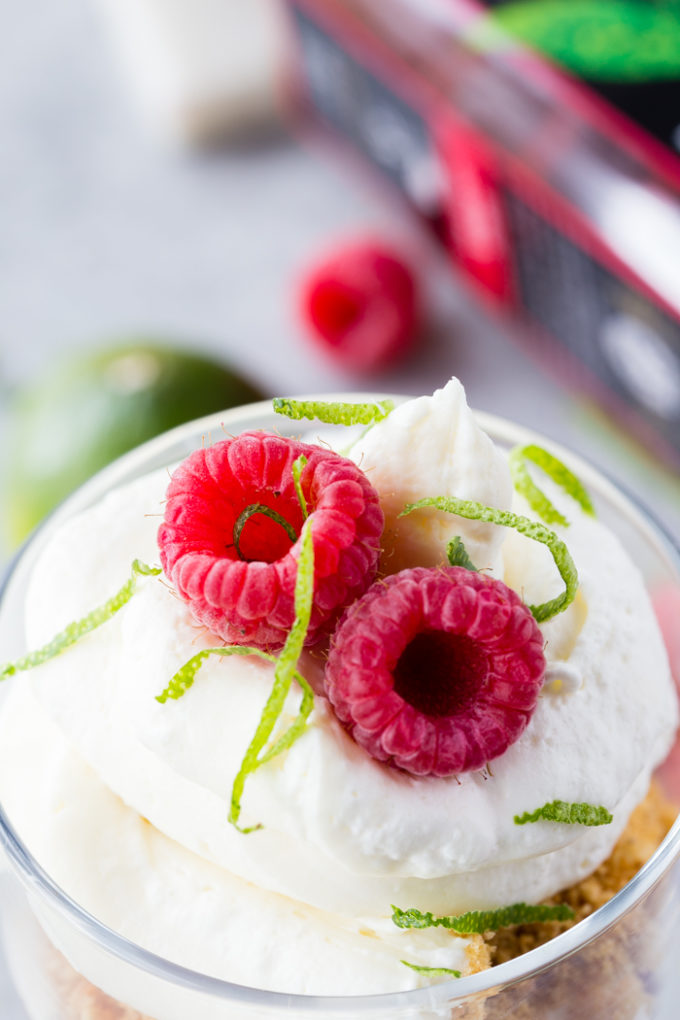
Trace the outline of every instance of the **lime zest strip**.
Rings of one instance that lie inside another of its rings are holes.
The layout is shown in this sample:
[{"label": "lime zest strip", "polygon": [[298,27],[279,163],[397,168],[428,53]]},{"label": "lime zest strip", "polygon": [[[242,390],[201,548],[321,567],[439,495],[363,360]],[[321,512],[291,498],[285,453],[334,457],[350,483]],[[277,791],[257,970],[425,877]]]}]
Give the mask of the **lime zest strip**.
[{"label": "lime zest strip", "polygon": [[389,399],[376,402],[357,403],[343,402],[303,401],[286,398],[274,398],[272,407],[276,413],[284,415],[293,420],[307,419],[320,421],[327,424],[339,424],[349,426],[359,424],[368,425],[384,419],[394,408],[394,402]]},{"label": "lime zest strip", "polygon": [[275,510],[264,504],[254,503],[246,507],[240,514],[234,523],[233,534],[233,544],[240,560],[245,560],[240,548],[240,540],[243,529],[248,520],[253,516],[257,514],[262,514],[268,517],[276,523],[283,527],[293,544],[297,541],[298,536],[293,526],[280,514]]},{"label": "lime zest strip", "polygon": [[138,578],[145,576],[157,576],[162,572],[160,567],[152,567],[135,558],[132,564],[130,577],[115,595],[83,617],[69,624],[46,644],[39,649],[31,652],[12,662],[6,664],[0,668],[0,681],[17,673],[37,667],[60,654],[87,634],[100,626],[116,614],[131,598],[136,590]]},{"label": "lime zest strip", "polygon": [[308,684],[303,684],[303,700],[297,719],[286,732],[261,759],[259,755],[268,740],[281,713],[293,679],[297,674],[296,666],[303,648],[310,621],[313,598],[314,580],[314,549],[312,535],[312,518],[305,522],[302,531],[294,598],[295,618],[279,656],[276,660],[273,686],[252,740],[245,754],[233,784],[228,819],[240,832],[246,834],[261,828],[260,824],[244,828],[238,825],[241,809],[241,799],[247,776],[273,757],[274,752],[278,753],[291,745],[304,730],[306,719],[313,705],[313,695]]},{"label": "lime zest strip", "polygon": [[[174,675],[167,687],[156,699],[159,703],[164,704],[170,699],[178,700],[190,689],[203,662],[211,655],[231,656],[232,655],[255,656],[275,664],[277,660],[275,656],[258,648],[249,646],[219,646],[202,650],[185,663]],[[289,728],[260,760],[259,765],[270,760],[291,745],[304,729],[304,724],[313,706],[313,691],[307,680],[295,669],[294,678],[304,693],[298,716]]]},{"label": "lime zest strip", "polygon": [[424,913],[416,909],[402,910],[392,904],[392,920],[397,927],[404,929],[424,929],[438,927],[449,929],[462,934],[480,934],[519,924],[550,921],[565,921],[573,919],[575,913],[567,904],[549,905],[531,905],[521,902],[500,909],[487,911],[469,911],[460,915],[436,916],[429,912]]},{"label": "lime zest strip", "polygon": [[249,646],[234,645],[213,647],[204,649],[197,653],[182,666],[173,676],[164,691],[155,698],[161,704],[166,703],[169,699],[178,700],[193,686],[196,676],[204,661],[211,655],[225,656],[238,655],[246,656],[251,655],[258,656],[272,662],[276,662],[275,657],[257,648]]},{"label": "lime zest strip", "polygon": [[465,568],[474,572],[478,572],[478,568],[474,565],[460,536],[457,536],[448,543],[447,550],[447,557],[450,566],[460,566]]},{"label": "lime zest strip", "polygon": [[597,826],[609,824],[613,821],[613,816],[605,807],[590,804],[585,802],[571,803],[560,800],[555,800],[545,804],[534,811],[514,816],[514,824],[521,825],[538,822],[542,820],[570,824],[579,824],[587,826]]},{"label": "lime zest strip", "polygon": [[443,967],[433,967],[414,964],[402,959],[400,962],[407,967],[421,974],[428,976],[446,976],[456,978],[461,978],[461,971]]},{"label": "lime zest strip", "polygon": [[303,453],[292,463],[292,472],[295,489],[302,512],[304,521],[309,516],[307,502],[302,489],[301,482],[302,473],[308,462],[307,458]]},{"label": "lime zest strip", "polygon": [[565,543],[554,533],[541,524],[528,518],[472,501],[461,500],[453,497],[428,497],[406,506],[399,516],[405,516],[417,509],[430,507],[472,520],[477,520],[512,528],[527,537],[546,545],[550,551],[560,575],[565,584],[565,591],[553,599],[539,605],[527,606],[538,623],[544,622],[567,608],[575,598],[578,588],[578,574],[574,563]]},{"label": "lime zest strip", "polygon": [[293,745],[306,729],[307,720],[314,706],[314,693],[311,686],[301,673],[296,668],[292,673],[292,678],[296,680],[303,694],[299,710],[295,719],[284,733],[258,761],[258,767],[273,759]]},{"label": "lime zest strip", "polygon": [[[190,689],[202,664],[209,656],[254,655],[274,665],[274,682],[252,739],[245,754],[232,786],[228,819],[240,832],[245,834],[261,829],[261,824],[243,828],[238,825],[241,809],[241,800],[247,776],[290,747],[303,733],[314,704],[313,690],[308,682],[296,668],[308,630],[312,610],[314,582],[314,554],[311,519],[307,520],[302,529],[294,598],[295,618],[279,657],[252,646],[225,646],[203,649],[186,662],[174,675],[165,690],[155,699],[161,703],[180,698]],[[282,712],[293,680],[297,682],[302,691],[302,698],[297,716],[285,732],[261,755]]]},{"label": "lime zest strip", "polygon": [[534,444],[518,445],[509,452],[509,466],[516,491],[525,498],[532,510],[547,523],[569,526],[569,522],[534,482],[530,475],[525,462],[530,461],[538,467],[570,496],[588,516],[595,516],[595,510],[590,496],[582,482],[562,461],[540,446]]}]

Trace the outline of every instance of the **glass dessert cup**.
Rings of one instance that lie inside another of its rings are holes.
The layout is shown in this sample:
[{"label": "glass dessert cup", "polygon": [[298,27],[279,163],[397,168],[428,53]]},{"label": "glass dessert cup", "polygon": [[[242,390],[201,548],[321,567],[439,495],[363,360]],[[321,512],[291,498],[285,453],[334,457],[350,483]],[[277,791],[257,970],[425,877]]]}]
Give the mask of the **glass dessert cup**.
[{"label": "glass dessert cup", "polygon": [[[357,1018],[491,1020],[543,1018],[566,1020],[587,1015],[593,1020],[668,1020],[676,1015],[680,978],[672,949],[680,933],[680,821],[632,880],[605,905],[556,938],[496,968],[413,991],[368,996],[324,997],[278,993],[240,986],[182,968],[143,949],[104,926],[65,894],[31,856],[0,804],[0,842],[10,866],[0,883],[0,909],[10,967],[32,1020],[251,1020],[289,1016],[316,1018]],[[0,659],[4,662],[23,653],[23,605],[28,575],[45,542],[63,520],[97,502],[108,491],[160,467],[175,464],[207,439],[261,427],[289,434],[328,432],[328,426],[291,422],[273,413],[268,402],[241,408],[183,426],[147,444],[111,465],[77,492],[41,527],[25,548],[6,581],[0,604]],[[649,514],[583,461],[549,444],[581,478],[593,496],[600,518],[618,534],[642,572],[652,595],[669,585],[680,585],[680,552]],[[536,436],[501,419],[479,414],[476,420],[502,449],[536,440]],[[657,775],[666,796],[680,804],[680,743]]]}]

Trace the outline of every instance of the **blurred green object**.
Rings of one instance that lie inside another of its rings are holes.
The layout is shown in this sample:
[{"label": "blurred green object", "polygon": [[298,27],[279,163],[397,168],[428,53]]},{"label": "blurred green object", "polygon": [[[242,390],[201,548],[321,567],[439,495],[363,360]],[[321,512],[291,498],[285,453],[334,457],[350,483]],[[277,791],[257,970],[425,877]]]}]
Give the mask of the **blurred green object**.
[{"label": "blurred green object", "polygon": [[492,18],[519,39],[550,57],[570,70],[590,80],[629,82],[678,78],[680,74],[680,4],[675,0],[661,0],[657,4],[632,0],[519,0],[505,4],[493,10]]},{"label": "blurred green object", "polygon": [[263,398],[261,392],[217,360],[190,351],[140,340],[74,355],[49,367],[45,373],[14,394],[9,406],[5,484],[5,522],[8,540],[13,545],[21,541],[54,506],[106,464],[143,442],[175,426],[200,416]]}]

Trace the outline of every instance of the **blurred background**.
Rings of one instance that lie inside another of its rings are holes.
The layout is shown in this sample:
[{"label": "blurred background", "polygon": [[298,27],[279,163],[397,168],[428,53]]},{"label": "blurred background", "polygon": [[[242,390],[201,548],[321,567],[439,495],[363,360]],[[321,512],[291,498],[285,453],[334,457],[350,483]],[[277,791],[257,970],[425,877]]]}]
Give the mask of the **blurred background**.
[{"label": "blurred background", "polygon": [[83,478],[132,445],[187,418],[262,396],[366,390],[421,394],[459,375],[474,407],[516,419],[584,453],[648,501],[676,532],[680,524],[680,155],[680,20],[675,2],[527,0],[486,4],[455,0],[121,0],[29,0],[6,8],[0,71],[0,180],[0,437],[4,560],[45,512]]},{"label": "blurred background", "polygon": [[[5,6],[0,52],[0,373],[1,563],[53,504],[111,457],[182,420],[263,396],[367,390],[413,394],[431,391],[456,373],[475,407],[520,421],[585,454],[652,507],[677,537],[680,533],[680,3],[670,0],[267,0],[25,0]],[[0,970],[2,1016],[21,1016]]]}]

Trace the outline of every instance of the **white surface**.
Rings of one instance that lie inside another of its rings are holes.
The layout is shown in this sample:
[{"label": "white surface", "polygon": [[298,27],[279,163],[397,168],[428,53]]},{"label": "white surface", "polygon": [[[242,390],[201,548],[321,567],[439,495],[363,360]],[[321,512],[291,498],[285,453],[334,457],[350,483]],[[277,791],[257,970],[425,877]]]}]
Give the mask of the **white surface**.
[{"label": "white surface", "polygon": [[[127,105],[97,19],[86,0],[65,0],[57,6],[42,0],[28,0],[11,8],[11,29],[4,33],[0,77],[2,234],[0,254],[1,370],[9,384],[27,378],[55,353],[142,331],[199,342],[260,378],[271,391],[346,389],[348,381],[300,340],[291,312],[290,285],[305,260],[337,233],[372,224],[404,231],[393,208],[342,171],[279,138],[199,157],[156,148]],[[436,325],[417,359],[373,382],[382,388],[415,393],[431,391],[455,370],[467,386],[471,405],[503,413],[518,409],[506,383],[512,374],[529,399],[520,401],[520,417],[564,433],[568,405],[528,360],[494,330],[468,327],[446,270],[433,285],[440,290]]]},{"label": "white surface", "polygon": [[[3,227],[0,242],[0,385],[22,382],[59,352],[107,343],[114,338],[145,333],[200,345],[246,371],[271,393],[357,389],[362,383],[341,374],[302,339],[292,311],[291,285],[302,266],[335,236],[372,225],[403,236],[409,229],[381,191],[280,137],[198,156],[160,149],[148,135],[127,100],[103,28],[88,0],[28,0],[9,8],[0,47],[0,213]],[[431,265],[422,251],[418,261],[426,267],[432,321],[416,357],[366,384],[373,388],[410,393],[430,392],[453,372],[463,380],[472,406],[507,416],[552,435],[615,471],[606,446],[575,419],[576,404],[494,325],[472,315],[446,267]],[[649,492],[646,476],[637,486]]]},{"label": "white surface", "polygon": [[275,0],[103,0],[96,0],[115,42],[121,72],[127,81],[129,94],[145,116],[151,133],[170,142],[225,137],[251,125],[271,122],[276,113],[276,80],[279,74],[283,47],[282,20]]},{"label": "white surface", "polygon": [[[347,389],[348,381],[303,344],[290,312],[290,283],[301,263],[333,234],[368,222],[400,229],[396,213],[374,193],[281,138],[202,157],[183,156],[158,149],[144,131],[122,90],[93,6],[86,0],[25,0],[20,4],[5,4],[0,53],[0,217],[3,225],[0,237],[0,382],[7,385],[27,378],[57,352],[105,342],[115,336],[144,332],[198,342],[248,372],[271,392]],[[647,468],[630,477],[627,461],[611,462],[607,446],[577,421],[574,404],[495,328],[472,319],[444,270],[430,285],[437,291],[435,322],[416,359],[370,383],[374,388],[415,393],[431,390],[454,371],[465,381],[472,406],[509,416],[538,428],[589,455],[650,498]],[[0,971],[0,1012],[3,1020],[24,1020]],[[677,528],[680,518],[669,497],[663,513]]]},{"label": "white surface", "polygon": [[27,1020],[25,1012],[17,996],[4,964],[0,960],[0,1003],[3,1013],[3,1020]]}]

